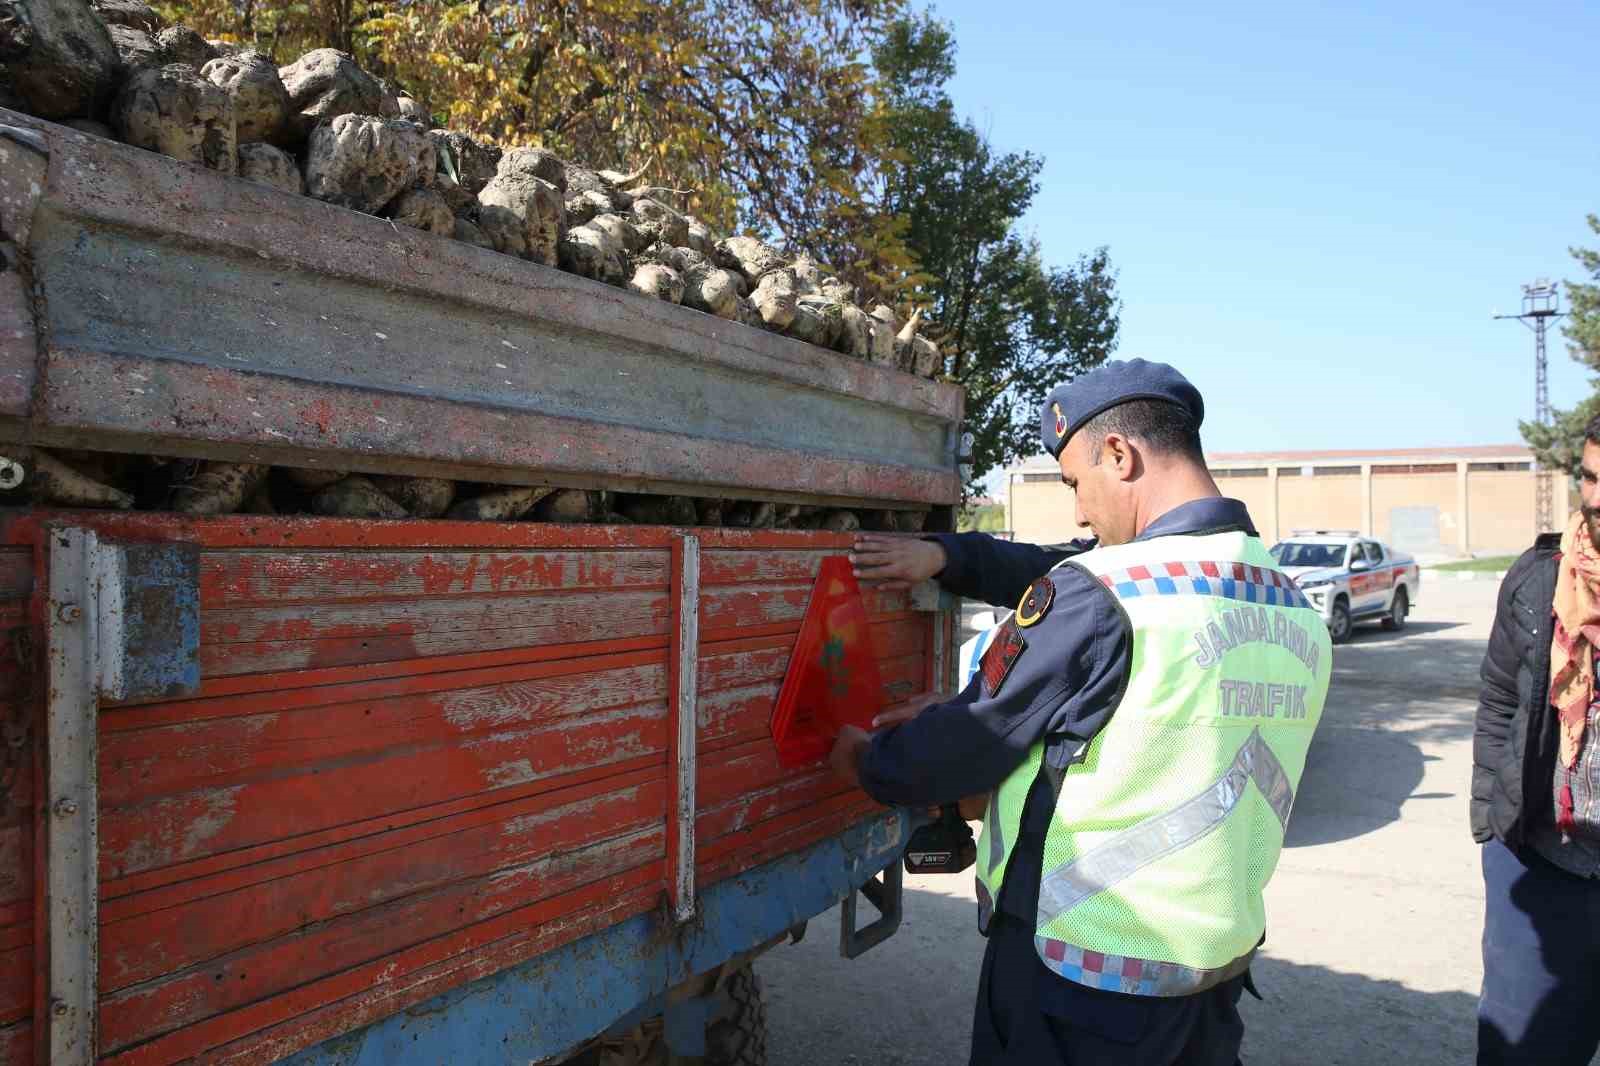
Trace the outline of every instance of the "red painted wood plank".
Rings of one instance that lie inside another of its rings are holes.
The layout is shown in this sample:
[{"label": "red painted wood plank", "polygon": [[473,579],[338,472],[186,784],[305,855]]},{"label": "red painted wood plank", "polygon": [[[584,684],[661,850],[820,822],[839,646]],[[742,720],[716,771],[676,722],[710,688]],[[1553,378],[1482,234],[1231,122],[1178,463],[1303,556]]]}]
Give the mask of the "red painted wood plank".
[{"label": "red painted wood plank", "polygon": [[666,750],[665,705],[657,703],[604,712],[559,725],[517,730],[374,757],[356,757],[301,768],[299,772],[191,792],[136,806],[103,808],[101,818],[101,876],[106,880],[203,856],[332,828],[339,825],[532,782],[580,768],[615,763]]},{"label": "red painted wood plank", "polygon": [[[781,672],[775,679],[736,688],[721,688],[707,692],[700,700],[697,711],[704,742],[714,747],[735,735],[768,737],[770,719],[782,682]],[[923,660],[920,656],[907,656],[881,662],[884,705],[913,698],[919,690]]]},{"label": "red painted wood plank", "polygon": [[[789,637],[791,642],[800,629],[800,621],[796,621],[757,625],[737,625],[702,628],[702,647],[709,650],[714,645],[764,637]],[[896,623],[905,624],[914,623],[926,629],[926,616],[916,612],[906,611],[894,611],[870,616],[869,620],[872,625]]]},{"label": "red painted wood plank", "polygon": [[[108,731],[101,736],[100,773],[102,803],[119,806],[188,789],[257,780],[264,771],[307,766],[519,727],[550,725],[596,712],[666,699],[665,665],[659,652],[589,661],[548,663],[490,671],[444,675],[364,686],[340,686],[352,700],[322,705],[320,692],[282,694],[279,711],[243,716],[213,717],[134,730]],[[316,696],[320,702],[310,707],[297,706],[299,695]],[[120,712],[137,720],[139,711]]]},{"label": "red painted wood plank", "polygon": [[742,831],[788,812],[827,801],[838,795],[853,791],[849,785],[830,773],[825,771],[783,781],[766,788],[747,790],[721,803],[703,806],[697,815],[697,839],[707,845],[731,833]]},{"label": "red painted wood plank", "polygon": [[555,657],[545,655],[461,657],[453,671],[421,669],[437,660],[421,660],[399,665],[410,669],[377,678],[296,683],[304,674],[279,674],[279,687],[271,691],[248,690],[128,707],[102,708],[99,731],[104,734],[180,725],[189,727],[201,722],[388,699],[431,692],[442,692],[543,678],[554,678],[665,663],[665,645],[657,639],[647,647],[610,651],[611,644],[586,644],[589,654]]},{"label": "red painted wood plank", "polygon": [[0,600],[13,599],[25,600],[32,592],[33,566],[31,549],[25,548],[0,549]]},{"label": "red painted wood plank", "polygon": [[[669,548],[673,531],[665,527],[560,525],[531,522],[489,523],[431,520],[384,521],[293,516],[227,516],[200,518],[157,512],[119,513],[30,508],[10,510],[0,517],[0,544],[22,547],[32,546],[46,522],[70,521],[109,536],[136,540],[193,542],[209,548],[288,549],[381,549],[422,550],[464,548],[490,549]],[[707,527],[694,530],[704,549],[850,551],[856,535],[813,531],[745,530]]]},{"label": "red painted wood plank", "polygon": [[[194,1020],[175,1029],[178,1020],[151,1010],[148,1001],[139,1014],[103,1004],[101,1023],[101,1053],[128,1066],[177,1062],[349,996],[370,992],[375,987],[485,947],[509,936],[532,934],[538,940],[533,953],[562,943],[562,919],[575,919],[579,929],[587,910],[606,911],[608,903],[619,903],[625,912],[640,903],[633,891],[648,886],[650,896],[659,896],[664,864],[657,861],[494,914],[452,936],[436,938],[323,977],[308,977],[314,968],[300,974],[301,984],[255,1003],[241,1002],[239,1009]],[[127,1040],[126,1033],[137,1031],[141,1021],[164,1027],[163,1035],[112,1056]],[[216,978],[203,973],[179,980],[200,984]],[[470,962],[456,971],[470,970]]]},{"label": "red painted wood plank", "polygon": [[[0,924],[5,924],[6,908],[20,905],[32,896],[31,824],[0,827]],[[31,807],[18,808],[18,813],[31,813]]]},{"label": "red painted wood plank", "polygon": [[843,831],[850,826],[882,813],[883,809],[861,793],[841,795],[747,828],[709,843],[698,856],[697,869],[698,884],[708,885],[794,851],[820,842]]},{"label": "red painted wood plank", "polygon": [[[782,623],[800,624],[811,594],[811,584],[760,587],[740,585],[713,587],[702,598],[701,625],[711,630]],[[863,601],[870,617],[905,610],[909,605],[909,595],[903,591],[889,591],[870,587],[863,590]]]},{"label": "red painted wood plank", "polygon": [[[719,642],[713,647],[703,648],[700,659],[700,685],[703,690],[709,685],[726,687],[759,679],[782,678],[794,643],[793,635],[777,635]],[[874,623],[870,628],[873,647],[880,661],[924,653],[927,637],[925,628],[914,623],[890,621]],[[760,664],[763,671],[759,678],[746,674],[747,664]],[[724,682],[723,671],[737,674],[737,679]]]},{"label": "red painted wood plank", "polygon": [[848,552],[855,542],[856,534],[841,534],[819,531],[746,530],[733,528],[709,528],[696,531],[705,550],[726,549],[746,551],[773,550],[799,550],[824,551],[835,554]]},{"label": "red painted wood plank", "polygon": [[702,581],[706,587],[738,584],[813,583],[824,558],[842,553],[837,550],[777,550],[719,549],[704,552],[702,556]]},{"label": "red painted wood plank", "polygon": [[34,1066],[34,1040],[31,1019],[0,1028],[0,1066]]},{"label": "red painted wood plank", "polygon": [[415,602],[216,610],[202,615],[202,672],[207,676],[338,666],[477,651],[663,635],[668,632],[669,599],[665,592],[636,592],[555,594],[498,598],[443,599]]},{"label": "red painted wood plank", "polygon": [[572,550],[535,552],[380,552],[364,551],[278,552],[247,551],[205,552],[201,559],[201,609],[304,602],[334,602],[583,589],[666,588],[668,581],[666,552],[654,551]]},{"label": "red painted wood plank", "polygon": [[207,1055],[204,1061],[242,1066],[274,1062],[304,1048],[378,1020],[448,990],[518,964],[557,947],[659,907],[659,888],[648,884],[628,890],[620,883],[615,894],[603,895],[561,918],[515,929],[499,939],[366,988],[342,999],[336,999],[291,1020],[250,1034]]},{"label": "red painted wood plank", "polygon": [[10,794],[11,798],[10,809],[4,816],[0,816],[0,825],[17,824],[27,825],[31,823],[30,809],[33,803],[35,772],[33,761],[29,756],[29,747],[38,748],[31,738],[37,736],[37,721],[30,733],[30,741],[23,749],[23,758],[11,782]]},{"label": "red painted wood plank", "polygon": [[34,960],[34,951],[31,940],[27,944],[0,951],[0,1025],[5,1025],[19,1021],[31,1014],[33,1005],[33,989],[32,976]]},{"label": "red painted wood plank", "polygon": [[[475,825],[454,824],[438,835],[255,885],[118,920],[102,918],[100,988],[103,995],[279,938],[316,923],[342,921],[362,911],[471,880],[481,888],[491,873],[515,878],[522,867],[593,846],[600,841],[659,828],[669,797],[666,782],[660,779],[558,805],[508,815],[497,807],[494,818]],[[422,938],[441,934],[460,925],[448,916],[444,926],[413,926],[413,934]]]},{"label": "red painted wood plank", "polygon": [[204,863],[187,864],[197,869],[192,876],[129,891],[130,878],[111,883],[103,893],[100,910],[102,923],[123,922],[146,914],[249,889],[275,881],[283,881],[342,864],[357,863],[392,850],[426,845],[432,840],[503,823],[542,816],[544,812],[584,802],[605,803],[607,795],[657,787],[665,779],[662,765],[658,765],[595,777],[560,788],[485,806],[461,809],[444,816],[410,824],[373,825],[370,832],[291,853],[261,857],[258,861],[226,868],[199,869]]},{"label": "red painted wood plank", "polygon": [[0,605],[0,705],[0,717],[25,713],[17,704],[29,702],[34,686],[32,649],[34,645],[26,616],[26,603]]},{"label": "red painted wood plank", "polygon": [[710,753],[698,763],[697,790],[701,809],[710,809],[749,792],[768,787],[781,781],[805,778],[825,779],[828,772],[823,764],[790,771],[780,765],[770,738],[763,737]]},{"label": "red painted wood plank", "polygon": [[402,600],[355,603],[310,603],[287,606],[216,607],[202,613],[200,638],[203,645],[347,638],[493,633],[500,630],[548,631],[549,636],[528,643],[564,643],[601,638],[581,632],[585,625],[617,615],[629,615],[653,621],[655,627],[622,633],[605,633],[604,637],[633,636],[667,631],[666,590],[552,592],[491,597],[414,597]]},{"label": "red painted wood plank", "polygon": [[408,550],[459,549],[574,549],[669,548],[672,532],[662,527],[561,525],[530,522],[505,523],[409,519],[396,521],[241,515],[200,518],[160,512],[105,512],[41,509],[14,510],[0,517],[0,542],[24,548],[38,541],[42,527],[52,522],[70,522],[108,537],[140,541],[185,541],[207,548]]},{"label": "red painted wood plank", "polygon": [[208,891],[222,891],[323,864],[326,860],[320,849],[346,844],[349,850],[340,854],[361,854],[362,844],[380,834],[409,828],[423,838],[432,835],[434,824],[454,816],[600,783],[625,786],[635,773],[663,774],[663,759],[660,753],[554,776],[521,786],[478,793],[408,811],[391,812],[317,832],[212,855],[166,867],[101,881],[102,902],[165,889],[178,901],[196,897],[201,884]]},{"label": "red painted wood plank", "polygon": [[757,866],[782,859],[787,854],[820,844],[881,813],[881,808],[863,805],[844,810],[784,833],[764,836],[750,847],[736,849],[696,872],[702,883],[712,883],[740,875]]},{"label": "red painted wood plank", "polygon": [[[168,722],[236,713],[257,713],[277,707],[286,693],[296,693],[302,706],[312,706],[335,686],[392,680],[407,684],[414,678],[535,663],[569,660],[579,664],[590,659],[667,648],[667,637],[659,636],[510,649],[356,665],[204,679],[198,694],[173,701],[115,705],[103,708],[102,729],[106,728],[104,715],[120,706],[137,708],[136,714],[115,716],[116,728],[137,728],[146,721]],[[252,696],[263,702],[258,705],[226,698]],[[327,697],[328,702],[339,702],[342,697]],[[212,701],[203,711],[196,705]]]},{"label": "red painted wood plank", "polygon": [[32,943],[32,927],[31,918],[27,923],[19,924],[0,925],[0,951],[24,946]]}]

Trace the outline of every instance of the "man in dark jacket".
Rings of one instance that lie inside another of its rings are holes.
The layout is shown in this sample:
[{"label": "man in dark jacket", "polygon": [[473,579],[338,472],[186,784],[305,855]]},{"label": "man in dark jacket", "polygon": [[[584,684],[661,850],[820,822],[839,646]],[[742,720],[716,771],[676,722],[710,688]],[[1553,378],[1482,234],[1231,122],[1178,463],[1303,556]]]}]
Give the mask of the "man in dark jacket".
[{"label": "man in dark jacket", "polygon": [[[829,759],[836,771],[882,803],[925,807],[988,794],[977,894],[986,945],[974,1012],[971,1066],[1235,1066],[1244,1031],[1238,1004],[1261,933],[1255,881],[1239,896],[1245,907],[1188,897],[1194,886],[1244,886],[1250,869],[1271,870],[1329,675],[1325,626],[1310,610],[1276,594],[1275,573],[1242,502],[1222,497],[1206,468],[1198,434],[1204,407],[1197,390],[1172,367],[1138,361],[1108,363],[1051,393],[1041,408],[1041,442],[1074,492],[1077,525],[1090,527],[1099,541],[1056,550],[999,541],[981,534],[939,536],[931,542],[861,536],[853,560],[861,578],[891,586],[936,577],[947,589],[997,605],[1017,604],[960,696],[880,717],[878,733],[843,729]],[[1229,679],[1208,673],[1220,659],[1195,660],[1193,617],[1217,618],[1238,601],[1261,605],[1251,636],[1235,628]],[[1255,690],[1289,692],[1277,669],[1300,682],[1309,711],[1224,710],[1221,686],[1253,669],[1262,677]],[[1092,915],[1113,884],[1119,896],[1103,914],[1107,934],[1091,946],[1049,938],[1052,907]],[[1240,955],[1181,963],[1136,957],[1136,944],[1181,943],[1186,952],[1231,925]],[[1282,635],[1289,621],[1316,646],[1308,666],[1297,655],[1257,654],[1273,631],[1267,604]],[[1127,790],[1114,808],[1123,831],[1092,847],[1081,846],[1080,827],[1111,825],[1113,805],[1084,790],[1089,785]],[[1152,882],[1147,904],[1129,904],[1142,872],[1161,862],[1194,864],[1192,872]],[[1228,715],[1253,718],[1241,756],[1216,743]],[[1243,827],[1260,837],[1198,853],[1187,845],[1220,840]],[[1193,779],[1169,786],[1173,767]],[[1250,821],[1226,822],[1236,808]]]},{"label": "man in dark jacket", "polygon": [[1586,425],[1581,471],[1582,510],[1561,534],[1544,534],[1512,567],[1501,585],[1495,622],[1481,672],[1482,686],[1475,727],[1471,809],[1472,832],[1483,847],[1486,906],[1483,952],[1484,978],[1478,1018],[1479,1065],[1587,1066],[1600,1044],[1600,723],[1600,687],[1594,683],[1596,655],[1600,653],[1600,417]]}]

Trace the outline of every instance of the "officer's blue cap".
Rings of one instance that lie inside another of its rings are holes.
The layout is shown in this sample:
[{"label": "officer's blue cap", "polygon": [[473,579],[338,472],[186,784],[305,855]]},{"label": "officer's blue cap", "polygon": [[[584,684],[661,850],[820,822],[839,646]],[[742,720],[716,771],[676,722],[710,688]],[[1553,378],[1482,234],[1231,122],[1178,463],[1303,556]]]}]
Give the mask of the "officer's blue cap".
[{"label": "officer's blue cap", "polygon": [[1198,390],[1176,369],[1166,364],[1135,359],[1108,362],[1053,390],[1041,407],[1041,440],[1046,451],[1056,458],[1073,434],[1087,422],[1110,408],[1135,400],[1156,400],[1176,404],[1188,410],[1197,429],[1205,416],[1203,400]]}]

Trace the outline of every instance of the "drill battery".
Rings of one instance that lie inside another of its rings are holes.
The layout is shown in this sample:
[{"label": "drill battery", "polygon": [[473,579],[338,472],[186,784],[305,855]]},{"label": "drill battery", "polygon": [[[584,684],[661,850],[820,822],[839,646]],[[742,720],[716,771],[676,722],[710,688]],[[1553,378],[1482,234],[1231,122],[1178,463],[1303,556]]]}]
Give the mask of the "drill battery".
[{"label": "drill battery", "polygon": [[937,819],[916,829],[912,835],[904,855],[904,867],[907,872],[915,874],[951,874],[960,872],[975,864],[976,848],[974,834],[954,803],[941,806]]}]

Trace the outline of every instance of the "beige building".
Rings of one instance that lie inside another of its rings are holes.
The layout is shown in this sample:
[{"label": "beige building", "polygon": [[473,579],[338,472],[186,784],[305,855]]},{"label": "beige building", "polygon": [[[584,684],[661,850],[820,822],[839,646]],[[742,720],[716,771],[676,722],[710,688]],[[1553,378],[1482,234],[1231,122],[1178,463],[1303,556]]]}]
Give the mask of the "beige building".
[{"label": "beige building", "polygon": [[[1563,475],[1534,472],[1531,453],[1522,444],[1376,451],[1300,451],[1210,454],[1207,462],[1224,494],[1243,500],[1268,544],[1303,528],[1352,529],[1424,558],[1521,552],[1534,538],[1536,478],[1554,478],[1558,526],[1575,506],[1570,480]],[[1036,456],[1009,470],[1006,488],[1007,525],[1016,540],[1051,544],[1081,535],[1074,525],[1072,493],[1061,484],[1057,464],[1047,456]]]}]

